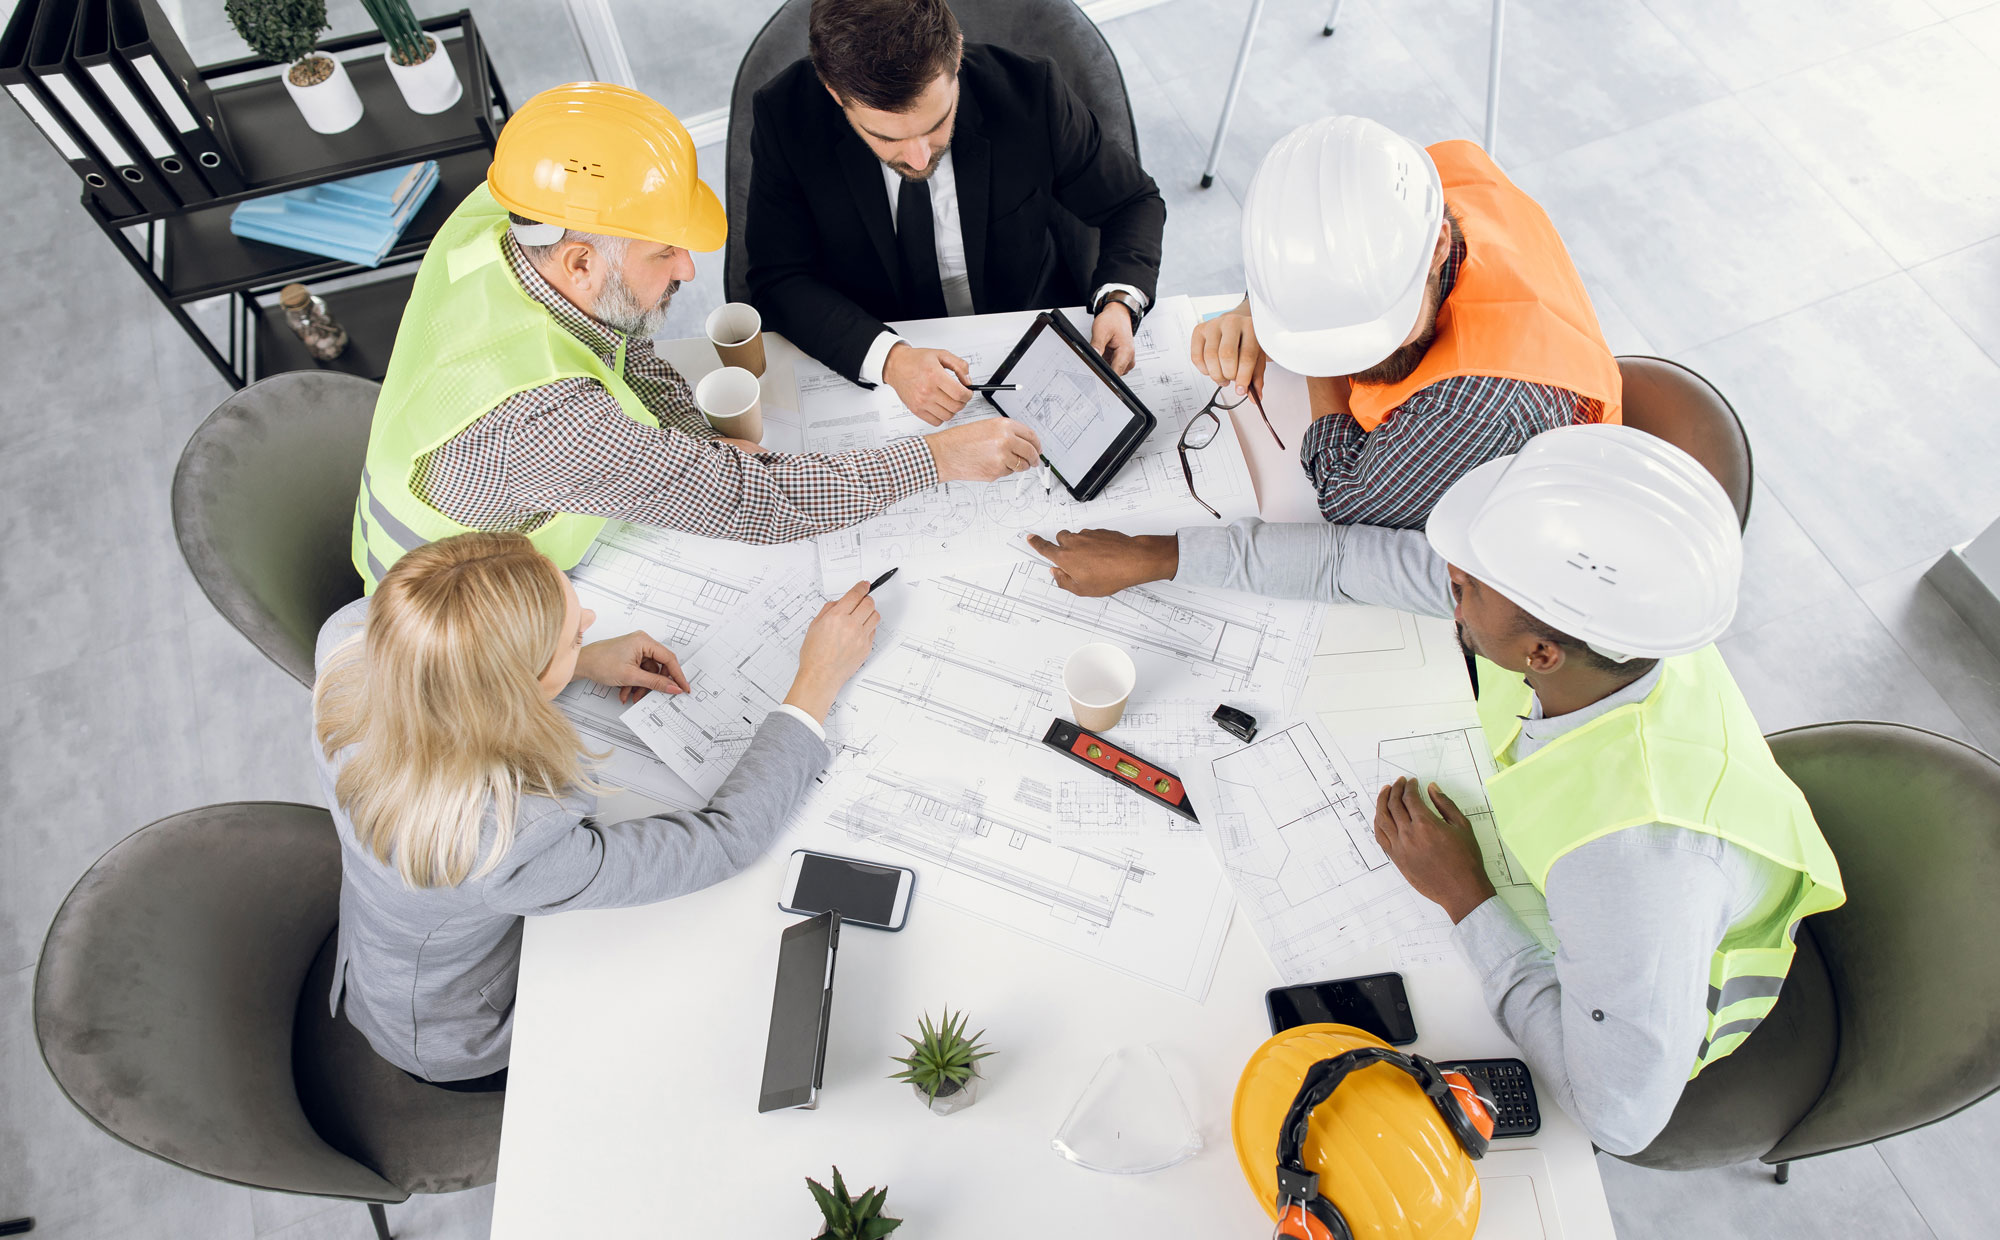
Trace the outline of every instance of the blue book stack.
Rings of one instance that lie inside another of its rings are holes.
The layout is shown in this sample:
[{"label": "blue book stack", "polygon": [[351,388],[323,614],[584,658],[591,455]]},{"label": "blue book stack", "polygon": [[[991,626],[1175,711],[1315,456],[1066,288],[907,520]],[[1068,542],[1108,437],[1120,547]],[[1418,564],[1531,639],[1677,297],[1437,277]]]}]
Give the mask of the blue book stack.
[{"label": "blue book stack", "polygon": [[234,236],[265,242],[373,268],[378,267],[437,184],[436,161],[427,161],[247,201],[232,211],[230,227]]}]

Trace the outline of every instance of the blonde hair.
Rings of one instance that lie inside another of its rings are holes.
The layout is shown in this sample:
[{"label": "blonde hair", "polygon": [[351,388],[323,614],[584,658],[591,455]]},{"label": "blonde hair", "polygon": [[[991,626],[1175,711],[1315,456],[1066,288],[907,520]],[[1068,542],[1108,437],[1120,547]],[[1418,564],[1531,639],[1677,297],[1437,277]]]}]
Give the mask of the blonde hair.
[{"label": "blonde hair", "polygon": [[[559,796],[572,789],[592,788],[576,729],[545,695],[538,680],[565,640],[566,594],[559,571],[521,534],[470,532],[425,545],[403,555],[383,578],[369,606],[364,631],[335,649],[313,691],[317,738],[327,755],[358,746],[338,777],[335,792],[361,843],[414,888],[450,886],[491,871],[511,848],[521,795]],[[478,846],[489,803],[498,829],[482,865]]]}]

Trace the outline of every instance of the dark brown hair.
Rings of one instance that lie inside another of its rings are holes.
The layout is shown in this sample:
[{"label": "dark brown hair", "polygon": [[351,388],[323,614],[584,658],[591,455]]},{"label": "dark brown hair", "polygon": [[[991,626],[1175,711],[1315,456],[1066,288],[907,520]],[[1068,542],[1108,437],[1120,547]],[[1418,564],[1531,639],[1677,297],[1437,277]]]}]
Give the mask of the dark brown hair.
[{"label": "dark brown hair", "polygon": [[809,20],[809,56],[819,78],[844,101],[883,111],[905,112],[940,74],[956,75],[962,46],[960,27],[944,0],[813,0]]}]

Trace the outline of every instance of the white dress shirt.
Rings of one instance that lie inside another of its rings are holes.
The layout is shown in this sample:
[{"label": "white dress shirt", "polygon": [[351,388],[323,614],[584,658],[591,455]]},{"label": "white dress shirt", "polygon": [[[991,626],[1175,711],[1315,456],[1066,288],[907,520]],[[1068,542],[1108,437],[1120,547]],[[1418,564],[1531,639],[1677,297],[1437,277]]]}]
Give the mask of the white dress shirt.
[{"label": "white dress shirt", "polygon": [[[952,154],[947,151],[928,181],[937,266],[947,312],[951,317],[974,314]],[[881,385],[888,353],[902,338],[893,331],[884,331],[874,340],[860,367],[860,378],[870,384]],[[893,227],[897,222],[902,177],[885,162],[881,167]],[[1123,291],[1132,296],[1143,311],[1149,301],[1140,290],[1125,284],[1107,283],[1090,298],[1093,305],[1109,291]]]}]

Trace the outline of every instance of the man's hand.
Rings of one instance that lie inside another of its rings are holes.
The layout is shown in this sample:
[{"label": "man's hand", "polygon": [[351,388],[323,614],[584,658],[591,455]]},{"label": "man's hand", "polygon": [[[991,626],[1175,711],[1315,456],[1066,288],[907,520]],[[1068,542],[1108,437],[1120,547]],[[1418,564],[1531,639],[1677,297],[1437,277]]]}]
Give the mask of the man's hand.
[{"label": "man's hand", "polygon": [[1434,782],[1428,790],[1442,817],[1427,805],[1415,779],[1405,777],[1383,787],[1378,795],[1375,824],[1376,839],[1415,891],[1442,907],[1455,925],[1496,892],[1486,872],[1478,841],[1467,818]]},{"label": "man's hand", "polygon": [[966,406],[973,394],[966,386],[970,382],[969,363],[948,351],[939,349],[921,349],[899,342],[892,347],[884,363],[884,379],[908,408],[920,418],[932,425],[942,425]]},{"label": "man's hand", "polygon": [[926,436],[940,481],[991,481],[1037,465],[1040,454],[1039,440],[1034,431],[1018,421],[1003,417],[991,417],[948,428]]},{"label": "man's hand", "polygon": [[841,687],[859,670],[871,651],[880,614],[869,592],[869,581],[859,581],[842,596],[825,604],[807,630],[800,650],[798,671],[785,701],[824,722]]},{"label": "man's hand", "polygon": [[1134,537],[1110,530],[1087,530],[1078,532],[1060,531],[1053,543],[1030,533],[1026,539],[1032,548],[1052,563],[1052,575],[1059,588],[1083,597],[1105,597],[1131,586],[1174,577],[1178,564],[1178,539],[1174,535]]},{"label": "man's hand", "polygon": [[575,675],[609,688],[617,688],[620,702],[628,705],[643,698],[649,690],[675,695],[688,691],[688,682],[675,654],[643,632],[635,632],[587,645],[578,654]]},{"label": "man's hand", "polygon": [[1106,301],[1098,314],[1094,317],[1090,342],[1092,349],[1105,358],[1116,374],[1123,375],[1130,371],[1136,360],[1134,340],[1135,323],[1130,308],[1123,302],[1114,298]]},{"label": "man's hand", "polygon": [[1247,393],[1261,377],[1265,360],[1258,342],[1246,300],[1235,309],[1197,325],[1191,339],[1190,357],[1194,365],[1218,385],[1233,385],[1239,394]]}]

